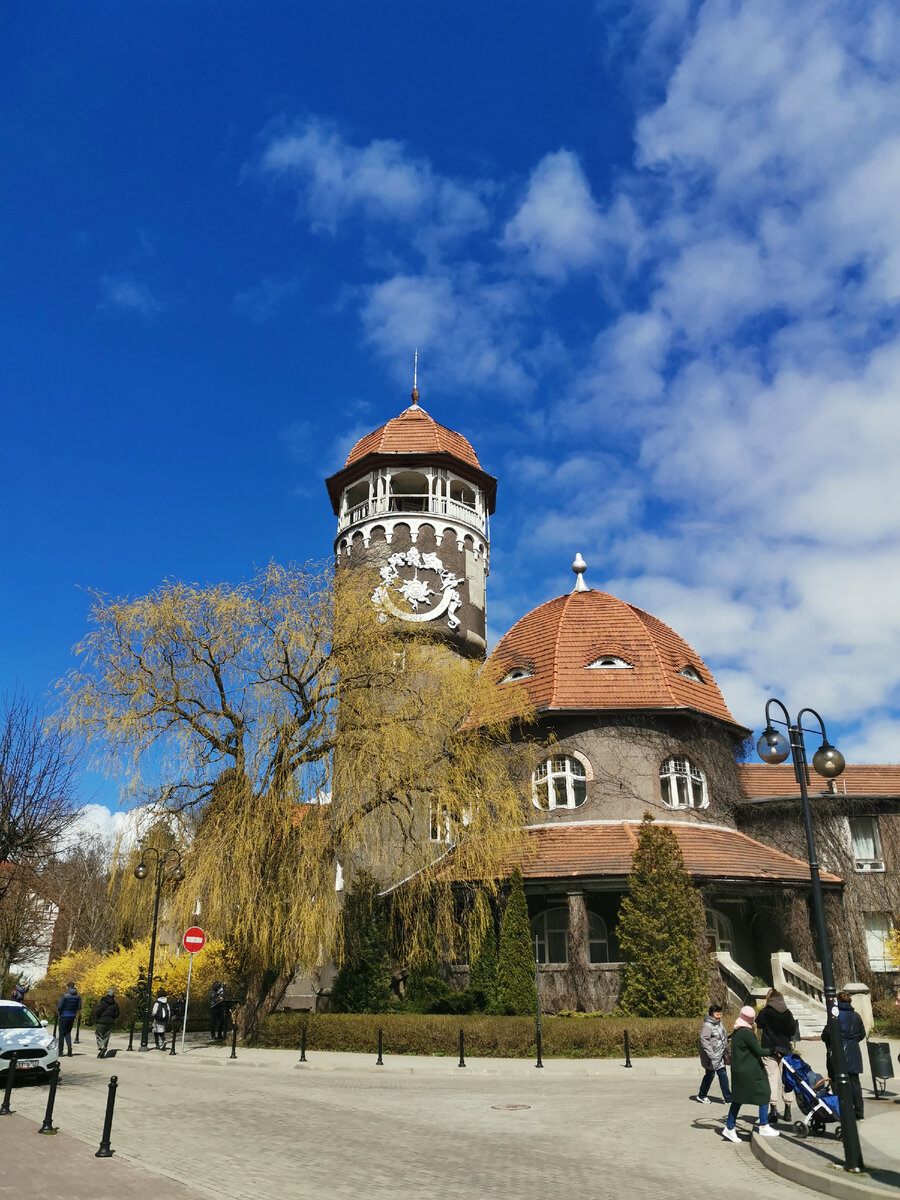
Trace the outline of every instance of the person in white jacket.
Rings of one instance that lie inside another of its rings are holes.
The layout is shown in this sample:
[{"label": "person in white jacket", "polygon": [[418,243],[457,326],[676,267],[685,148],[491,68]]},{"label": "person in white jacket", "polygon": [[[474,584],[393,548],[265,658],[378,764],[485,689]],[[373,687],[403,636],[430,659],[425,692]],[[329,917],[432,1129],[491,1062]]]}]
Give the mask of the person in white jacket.
[{"label": "person in white jacket", "polygon": [[165,992],[161,991],[157,995],[155,1002],[151,1011],[152,1028],[156,1049],[166,1050],[165,1039],[170,1017],[170,1009]]},{"label": "person in white jacket", "polygon": [[727,1104],[732,1100],[726,1064],[728,1045],[728,1035],[722,1023],[722,1008],[716,1005],[711,1005],[700,1029],[699,1044],[700,1062],[705,1072],[696,1099],[698,1103],[709,1104],[708,1094],[713,1078],[718,1076],[723,1098]]}]

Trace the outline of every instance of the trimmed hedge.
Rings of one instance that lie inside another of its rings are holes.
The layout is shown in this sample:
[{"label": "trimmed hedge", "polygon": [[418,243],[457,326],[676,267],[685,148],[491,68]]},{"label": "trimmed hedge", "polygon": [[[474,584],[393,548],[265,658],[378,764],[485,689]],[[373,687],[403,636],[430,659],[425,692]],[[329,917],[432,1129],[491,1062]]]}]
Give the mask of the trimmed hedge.
[{"label": "trimmed hedge", "polygon": [[[415,1014],[326,1014],[278,1013],[262,1019],[254,1045],[262,1047],[299,1049],[302,1025],[307,1025],[307,1050],[376,1053],[378,1028],[384,1031],[384,1052],[396,1055],[456,1055],[460,1028],[464,1030],[466,1057],[528,1058],[535,1055],[535,1020],[519,1017],[419,1015]],[[623,1033],[628,1029],[632,1056],[693,1057],[697,1055],[699,1021],[688,1019],[624,1018],[602,1015],[576,1020],[563,1017],[544,1017],[542,1023],[542,1052],[545,1057],[623,1058]]]}]

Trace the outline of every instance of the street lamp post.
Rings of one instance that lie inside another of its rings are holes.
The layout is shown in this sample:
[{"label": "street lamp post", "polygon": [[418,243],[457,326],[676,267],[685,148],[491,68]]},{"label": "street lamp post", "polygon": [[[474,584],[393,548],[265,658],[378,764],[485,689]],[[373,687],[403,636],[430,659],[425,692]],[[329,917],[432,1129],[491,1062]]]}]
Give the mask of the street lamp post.
[{"label": "street lamp post", "polygon": [[152,1003],[153,976],[160,897],[163,882],[167,875],[166,863],[173,856],[175,860],[174,866],[168,871],[168,877],[175,881],[179,881],[184,878],[181,862],[180,853],[173,847],[161,853],[156,847],[141,847],[141,860],[134,870],[135,877],[139,880],[144,880],[151,871],[145,860],[147,855],[151,854],[155,856],[155,889],[150,951],[147,981],[147,991],[141,1037],[140,1051],[149,1051],[149,1037],[150,1015]]},{"label": "street lamp post", "polygon": [[[772,697],[766,704],[766,728],[757,743],[757,752],[762,760],[771,765],[780,764],[792,757],[795,775],[799,785],[808,852],[814,913],[820,950],[830,1052],[836,1075],[836,1088],[840,1105],[841,1134],[844,1150],[845,1170],[856,1173],[864,1169],[856,1116],[851,1094],[841,1031],[838,1019],[837,997],[823,897],[810,811],[808,790],[809,778],[802,722],[805,715],[814,717],[820,728],[808,731],[821,733],[822,744],[813,756],[812,763],[817,773],[827,779],[834,779],[843,772],[845,765],[844,757],[828,741],[824,721],[814,709],[803,708],[793,723],[784,703]],[[787,726],[789,739],[775,729],[770,714],[773,704],[783,713],[784,721],[774,722]]]}]

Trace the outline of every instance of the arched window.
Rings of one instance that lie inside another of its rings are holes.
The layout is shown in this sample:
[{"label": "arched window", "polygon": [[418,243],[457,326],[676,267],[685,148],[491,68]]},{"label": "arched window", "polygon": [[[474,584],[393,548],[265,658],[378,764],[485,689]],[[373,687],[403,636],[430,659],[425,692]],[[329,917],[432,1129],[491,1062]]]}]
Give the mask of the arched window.
[{"label": "arched window", "polygon": [[706,780],[703,772],[686,757],[672,756],[663,763],[660,770],[661,791],[663,802],[671,808],[705,808],[709,805]]},{"label": "arched window", "polygon": [[548,964],[566,964],[568,960],[568,908],[560,907],[545,911],[531,921],[532,937],[536,944],[536,958],[539,963]]},{"label": "arched window", "polygon": [[533,672],[526,667],[519,666],[512,668],[499,682],[504,683],[526,679],[532,677]]},{"label": "arched window", "polygon": [[692,664],[685,664],[678,672],[680,675],[692,681],[696,682],[703,683],[702,677],[697,669]]},{"label": "arched window", "polygon": [[588,664],[586,669],[633,669],[631,664],[616,655],[607,654],[600,657]]},{"label": "arched window", "polygon": [[609,953],[609,945],[607,927],[604,919],[597,914],[589,911],[588,916],[589,950],[589,959],[591,963],[606,963],[610,962]]},{"label": "arched window", "polygon": [[726,952],[733,955],[734,938],[731,923],[725,915],[714,909],[705,909],[707,945],[709,952]]},{"label": "arched window", "polygon": [[539,765],[533,775],[533,802],[539,809],[548,810],[562,808],[576,808],[585,803],[587,774],[585,766],[577,759],[571,756],[552,756]]}]

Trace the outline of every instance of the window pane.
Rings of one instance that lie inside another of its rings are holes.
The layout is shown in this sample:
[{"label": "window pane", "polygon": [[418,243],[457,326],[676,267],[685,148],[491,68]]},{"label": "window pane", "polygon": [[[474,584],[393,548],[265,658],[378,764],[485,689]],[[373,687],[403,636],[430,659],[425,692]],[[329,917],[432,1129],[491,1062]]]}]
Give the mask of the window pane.
[{"label": "window pane", "polygon": [[673,801],[671,787],[671,780],[669,776],[665,775],[661,777],[661,784],[662,798],[664,803],[672,807]]},{"label": "window pane", "polygon": [[682,806],[687,806],[689,803],[687,788],[687,781],[684,775],[678,775],[675,780],[677,789],[677,794],[678,798],[677,803]]},{"label": "window pane", "polygon": [[571,774],[575,777],[584,778],[586,773],[584,765],[576,759],[571,758],[566,761],[568,761]]},{"label": "window pane", "polygon": [[567,759],[564,757],[554,757],[552,761],[552,769],[554,773],[560,772],[565,772]]},{"label": "window pane", "polygon": [[891,969],[891,964],[887,956],[887,941],[890,935],[891,921],[889,914],[885,913],[865,913],[864,918],[867,952],[870,968],[874,971],[887,971]]},{"label": "window pane", "polygon": [[554,777],[552,781],[554,792],[554,801],[555,807],[566,807],[568,804],[568,800],[566,784],[566,780],[564,776],[562,777]]},{"label": "window pane", "polygon": [[567,931],[568,925],[568,908],[558,908],[549,911],[546,915],[548,930],[555,933]]},{"label": "window pane", "polygon": [[586,797],[586,780],[577,778],[572,780],[573,793],[574,797],[574,805],[577,807],[585,803]]},{"label": "window pane", "polygon": [[850,828],[853,846],[854,858],[861,860],[874,860],[880,858],[880,846],[878,845],[875,819],[868,817],[850,818]]},{"label": "window pane", "polygon": [[547,781],[545,780],[535,785],[535,796],[539,807],[545,810],[548,808],[548,788]]},{"label": "window pane", "polygon": [[535,779],[542,779],[546,777],[549,764],[547,760],[538,765],[535,772]]},{"label": "window pane", "polygon": [[551,931],[548,937],[549,957],[548,962],[563,964],[567,962],[567,933],[558,931]]},{"label": "window pane", "polygon": [[605,963],[609,961],[608,942],[606,925],[602,918],[590,911],[588,915],[589,923],[589,962],[594,963]]}]

